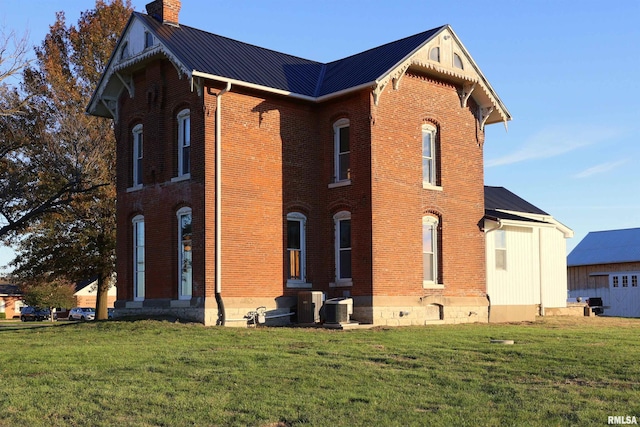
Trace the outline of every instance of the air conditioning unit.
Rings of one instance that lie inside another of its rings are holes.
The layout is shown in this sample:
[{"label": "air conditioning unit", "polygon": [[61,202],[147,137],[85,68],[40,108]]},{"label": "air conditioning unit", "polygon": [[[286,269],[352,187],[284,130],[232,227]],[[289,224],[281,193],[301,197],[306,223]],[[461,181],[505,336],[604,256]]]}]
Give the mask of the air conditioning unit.
[{"label": "air conditioning unit", "polygon": [[320,310],[324,301],[324,294],[320,291],[300,291],[298,294],[298,307],[297,318],[299,324],[312,324],[320,322]]},{"label": "air conditioning unit", "polygon": [[326,301],[324,305],[324,309],[325,323],[333,324],[342,323],[349,323],[350,317],[353,313],[353,300],[350,298],[333,298]]}]

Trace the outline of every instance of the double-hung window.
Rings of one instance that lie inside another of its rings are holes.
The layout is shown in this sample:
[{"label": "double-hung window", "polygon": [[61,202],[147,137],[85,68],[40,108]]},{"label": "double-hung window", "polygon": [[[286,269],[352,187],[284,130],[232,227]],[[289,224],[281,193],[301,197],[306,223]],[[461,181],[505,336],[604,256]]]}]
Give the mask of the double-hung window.
[{"label": "double-hung window", "polygon": [[179,299],[191,299],[192,295],[192,249],[193,245],[192,238],[192,213],[190,208],[183,208],[177,211],[178,227],[178,236],[179,240],[178,244],[179,276]]},{"label": "double-hung window", "polygon": [[427,124],[422,124],[422,158],[423,186],[437,186],[437,178],[436,145],[436,129],[433,125]]},{"label": "double-hung window", "polygon": [[306,279],[306,265],[306,234],[305,230],[306,222],[306,217],[300,213],[295,212],[287,214],[287,285],[303,284]]},{"label": "double-hung window", "polygon": [[425,216],[422,220],[423,260],[423,285],[431,285],[438,284],[438,240],[437,236],[438,222],[437,218],[430,216]]},{"label": "double-hung window", "polygon": [[336,285],[351,285],[352,277],[352,250],[351,227],[351,213],[344,211],[338,213],[334,216],[335,232],[335,243]]},{"label": "double-hung window", "polygon": [[190,140],[191,136],[190,127],[190,111],[187,109],[180,112],[177,117],[178,121],[178,177],[187,177],[190,175],[191,167],[191,147]]},{"label": "double-hung window", "polygon": [[145,297],[145,243],[144,218],[141,214],[132,218],[133,232],[133,297],[134,301],[142,301]]},{"label": "double-hung window", "polygon": [[133,178],[132,187],[139,187],[143,185],[143,126],[140,124],[133,128],[133,170],[132,172]]},{"label": "double-hung window", "polygon": [[334,147],[335,157],[334,161],[335,167],[335,182],[345,182],[351,180],[350,151],[350,124],[348,119],[341,119],[334,124]]}]

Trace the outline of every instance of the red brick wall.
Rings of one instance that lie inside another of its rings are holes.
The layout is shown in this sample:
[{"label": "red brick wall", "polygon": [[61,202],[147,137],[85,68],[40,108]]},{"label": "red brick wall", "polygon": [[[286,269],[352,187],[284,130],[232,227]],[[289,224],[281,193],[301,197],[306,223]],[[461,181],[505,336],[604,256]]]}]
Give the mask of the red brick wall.
[{"label": "red brick wall", "polygon": [[[455,87],[406,74],[398,90],[386,87],[376,107],[367,91],[317,105],[248,91],[236,86],[221,97],[223,171],[223,232],[222,297],[275,297],[297,294],[297,289],[286,289],[286,214],[299,211],[307,217],[307,281],[330,296],[341,296],[346,289],[354,296],[401,296],[429,294],[422,286],[422,251],[421,220],[425,212],[435,212],[442,217],[442,272],[445,288],[438,292],[448,296],[484,296],[485,290],[484,237],[477,225],[484,213],[483,193],[482,144],[484,138],[470,107],[461,108]],[[133,241],[131,219],[138,214],[145,215],[146,299],[163,298],[178,299],[177,209],[187,205],[193,210],[193,295],[212,297],[215,289],[215,123],[216,95],[223,86],[205,87],[203,98],[191,91],[188,79],[179,77],[169,61],[156,61],[135,77],[135,98],[122,95],[116,133],[118,141],[118,298],[132,301]],[[335,277],[333,214],[343,210],[351,212],[353,287],[329,288]],[[421,152],[421,126],[426,120],[436,125],[439,130],[442,192],[422,189]],[[351,142],[351,186],[328,188],[334,177],[333,124],[341,118],[349,118]],[[192,149],[191,180],[171,182],[177,171],[177,113],[184,108],[191,109]],[[127,192],[131,182],[132,130],[137,123],[144,124],[144,189]]]},{"label": "red brick wall", "polygon": [[[202,250],[204,243],[203,191],[204,185],[203,161],[204,150],[204,117],[201,98],[190,91],[188,78],[179,78],[175,68],[167,61],[156,61],[134,77],[135,95],[131,100],[125,91],[120,100],[120,119],[116,125],[117,156],[117,253],[118,297],[122,300],[133,300],[133,241],[132,218],[139,214],[144,215],[146,239],[145,244],[146,298],[178,298],[178,229],[176,211],[185,206],[191,207],[193,212],[193,270],[193,296],[204,295],[204,283]],[[183,108],[189,108],[191,115],[191,176],[191,180],[172,183],[170,179],[177,174],[177,115]],[[143,124],[144,143],[143,172],[144,189],[127,192],[132,182],[132,128],[139,123]]]},{"label": "red brick wall", "polygon": [[[474,102],[462,109],[455,86],[408,74],[403,77],[396,91],[389,84],[380,97],[379,105],[373,107],[372,146],[373,264],[374,294],[387,296],[441,294],[447,296],[484,296],[485,292],[484,236],[477,226],[484,213],[483,188],[483,135],[473,114]],[[444,290],[425,290],[422,284],[422,217],[429,212],[437,213],[441,218],[441,282],[445,285]],[[421,127],[422,123],[431,123],[438,128],[441,191],[422,188],[421,139]]]}]

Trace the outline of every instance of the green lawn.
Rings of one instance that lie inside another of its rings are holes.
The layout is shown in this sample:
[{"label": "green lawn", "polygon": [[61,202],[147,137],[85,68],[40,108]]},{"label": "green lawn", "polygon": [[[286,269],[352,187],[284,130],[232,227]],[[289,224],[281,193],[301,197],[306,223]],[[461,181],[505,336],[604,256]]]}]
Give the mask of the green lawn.
[{"label": "green lawn", "polygon": [[[454,325],[342,331],[299,328],[232,329],[154,321],[37,324],[23,330],[21,323],[0,321],[0,426],[276,426],[295,425],[330,426],[492,426],[607,425],[608,416],[636,416],[640,423],[640,320],[604,318],[548,318],[532,324],[489,325]],[[490,339],[513,339],[514,345],[491,344]]]}]

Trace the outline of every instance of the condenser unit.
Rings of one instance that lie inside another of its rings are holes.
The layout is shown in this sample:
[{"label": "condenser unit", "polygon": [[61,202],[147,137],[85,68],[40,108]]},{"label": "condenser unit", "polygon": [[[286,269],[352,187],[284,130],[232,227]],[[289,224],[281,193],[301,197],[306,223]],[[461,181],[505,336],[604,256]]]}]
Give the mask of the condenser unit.
[{"label": "condenser unit", "polygon": [[320,322],[320,310],[324,301],[324,294],[320,291],[300,291],[298,294],[298,309],[297,316],[299,324],[312,324]]},{"label": "condenser unit", "polygon": [[353,300],[350,298],[333,298],[326,301],[324,305],[324,311],[325,323],[331,324],[346,323],[350,323],[350,317],[353,313]]}]

